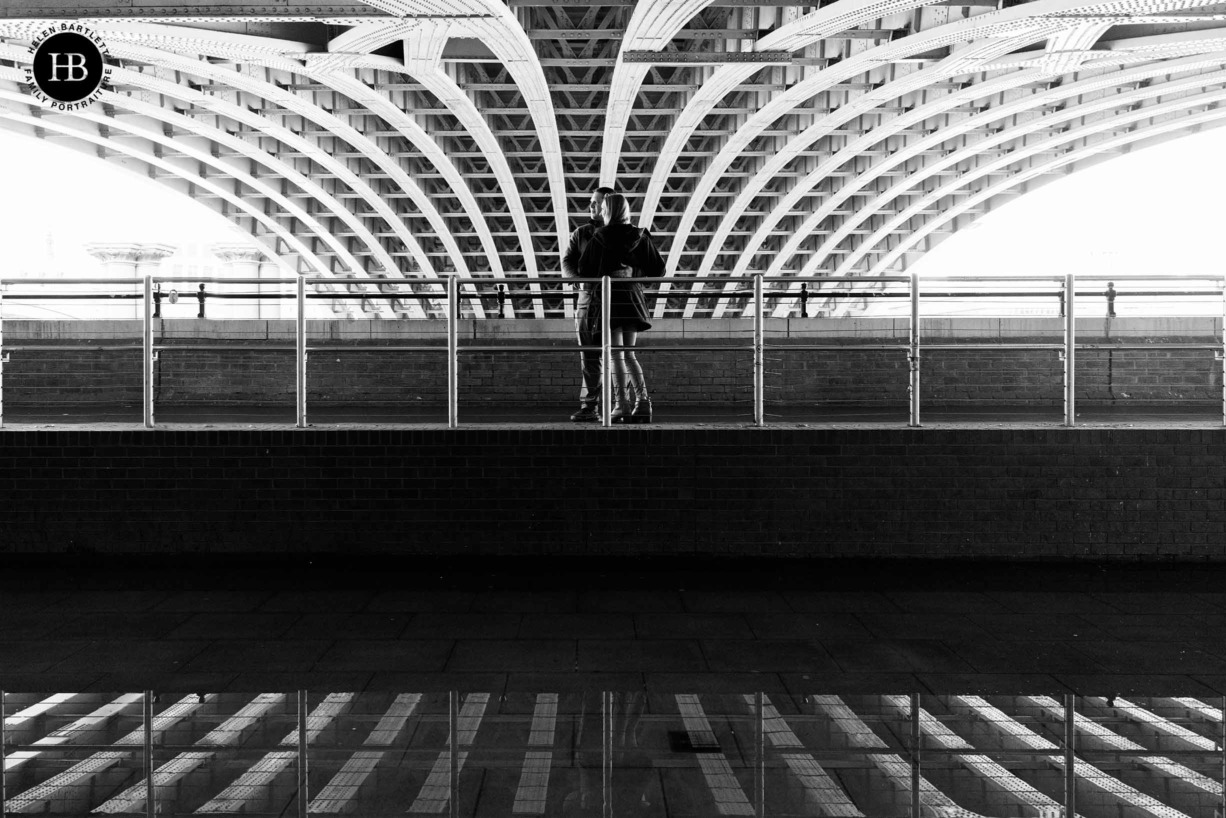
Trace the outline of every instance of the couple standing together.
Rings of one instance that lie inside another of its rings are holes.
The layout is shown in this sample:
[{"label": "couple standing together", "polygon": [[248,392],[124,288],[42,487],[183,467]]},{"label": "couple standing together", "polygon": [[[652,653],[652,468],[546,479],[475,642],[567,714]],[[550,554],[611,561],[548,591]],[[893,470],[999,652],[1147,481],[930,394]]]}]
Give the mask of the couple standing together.
[{"label": "couple standing together", "polygon": [[[593,193],[589,206],[590,221],[573,232],[562,260],[563,273],[568,277],[598,279],[608,275],[611,279],[610,329],[612,346],[612,423],[650,423],[652,408],[641,367],[633,350],[639,333],[651,328],[642,284],[636,279],[663,277],[665,265],[648,231],[630,224],[630,209],[625,196],[607,187],[600,187]],[[577,283],[576,322],[580,346],[601,346],[601,282],[597,281]],[[582,350],[581,355],[582,383],[580,409],[569,418],[575,422],[599,421],[602,384],[601,354],[599,350]]]}]

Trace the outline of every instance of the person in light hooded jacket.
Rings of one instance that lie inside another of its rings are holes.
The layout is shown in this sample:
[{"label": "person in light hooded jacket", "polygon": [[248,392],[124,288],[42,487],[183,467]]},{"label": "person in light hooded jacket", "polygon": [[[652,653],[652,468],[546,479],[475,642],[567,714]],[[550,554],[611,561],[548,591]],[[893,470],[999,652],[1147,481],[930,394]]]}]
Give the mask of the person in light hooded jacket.
[{"label": "person in light hooded jacket", "polygon": [[[648,230],[630,225],[630,210],[626,197],[618,192],[605,195],[601,204],[603,226],[596,229],[579,262],[580,275],[585,278],[611,277],[610,329],[613,347],[626,347],[612,352],[613,406],[612,421],[619,423],[650,423],[652,418],[652,405],[648,394],[642,369],[633,350],[639,333],[650,329],[649,313],[641,279],[664,276],[665,265]],[[594,290],[588,316],[598,330],[601,315],[600,290]]]}]

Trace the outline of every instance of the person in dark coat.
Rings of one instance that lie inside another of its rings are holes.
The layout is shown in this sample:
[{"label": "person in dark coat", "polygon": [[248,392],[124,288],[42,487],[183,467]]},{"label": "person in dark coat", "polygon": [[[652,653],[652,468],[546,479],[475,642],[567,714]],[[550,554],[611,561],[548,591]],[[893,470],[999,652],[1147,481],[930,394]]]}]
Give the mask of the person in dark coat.
[{"label": "person in dark coat", "polygon": [[[641,367],[633,350],[639,333],[650,329],[649,315],[641,279],[664,276],[665,265],[648,231],[631,225],[628,201],[621,193],[609,193],[602,201],[602,227],[596,229],[579,262],[581,278],[611,277],[610,331],[615,349],[612,354],[614,398],[613,422],[648,423],[652,417],[652,406]],[[589,308],[589,316],[594,316],[598,338],[600,315],[600,290],[594,290]]]},{"label": "person in dark coat", "polygon": [[[589,205],[589,222],[579,227],[572,233],[567,249],[562,258],[562,272],[567,277],[580,277],[579,262],[596,230],[604,225],[601,207],[605,196],[614,192],[610,187],[599,187],[592,195]],[[581,366],[582,382],[580,398],[581,404],[580,410],[570,416],[570,420],[576,422],[594,422],[600,419],[599,409],[602,379],[602,364],[599,350],[581,351]],[[582,282],[575,285],[577,289],[576,310],[576,328],[579,346],[599,346],[601,342],[599,306],[592,312],[591,305],[594,291],[598,296],[600,284]]]}]

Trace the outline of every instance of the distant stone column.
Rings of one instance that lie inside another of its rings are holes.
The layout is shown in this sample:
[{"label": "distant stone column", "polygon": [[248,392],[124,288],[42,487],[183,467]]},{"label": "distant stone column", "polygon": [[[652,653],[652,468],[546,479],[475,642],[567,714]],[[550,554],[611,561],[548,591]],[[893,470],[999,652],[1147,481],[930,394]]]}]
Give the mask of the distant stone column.
[{"label": "distant stone column", "polygon": [[[138,263],[143,245],[136,243],[92,243],[85,245],[85,249],[89,254],[103,263],[104,275],[118,279],[131,280],[138,276]],[[142,306],[139,299],[116,301],[105,310],[106,316],[118,319],[137,318],[142,317]],[[143,294],[143,284],[138,281],[135,285],[123,284],[117,288],[109,285],[91,288],[100,291]]]},{"label": "distant stone column", "polygon": [[[260,250],[244,244],[216,244],[209,249],[225,264],[227,274],[236,278],[261,278],[261,263],[264,254]],[[226,318],[274,318],[280,315],[279,303],[272,299],[237,299],[226,301],[223,310]],[[237,283],[225,286],[225,291],[234,292],[265,292],[265,285],[250,283]],[[274,287],[268,287],[269,292],[273,291]]]}]

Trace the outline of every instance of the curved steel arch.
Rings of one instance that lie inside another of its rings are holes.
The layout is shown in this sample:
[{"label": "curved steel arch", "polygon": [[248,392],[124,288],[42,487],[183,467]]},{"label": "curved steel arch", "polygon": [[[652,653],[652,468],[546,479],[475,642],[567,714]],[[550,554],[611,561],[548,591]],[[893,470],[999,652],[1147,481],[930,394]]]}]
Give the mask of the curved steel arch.
[{"label": "curved steel arch", "polygon": [[[943,60],[935,66],[915,72],[900,80],[886,84],[879,89],[870,92],[839,108],[807,129],[802,137],[792,141],[768,160],[765,165],[738,193],[727,213],[722,218],[695,275],[700,279],[710,275],[719,251],[731,232],[733,225],[776,174],[801,155],[802,151],[822,136],[850,120],[872,111],[881,105],[922,89],[933,83],[966,73],[968,63],[988,60],[1025,43],[1021,39],[991,42],[969,55],[963,53]],[[686,309],[686,317],[690,317],[696,302],[691,299]]]},{"label": "curved steel arch", "polygon": [[[1204,0],[1039,0],[991,11],[974,0],[842,0],[806,13],[701,0],[644,0],[633,7],[470,0],[373,0],[371,10],[259,7],[237,0],[216,0],[208,14],[135,0],[127,13],[148,23],[90,14],[110,45],[146,77],[122,88],[166,108],[200,104],[213,109],[195,119],[233,131],[283,164],[269,164],[221,138],[204,142],[259,175],[273,170],[319,221],[367,264],[382,248],[405,270],[473,269],[551,270],[569,232],[567,205],[575,206],[588,185],[619,174],[618,187],[644,193],[640,224],[652,226],[675,270],[700,274],[688,285],[710,297],[698,301],[657,299],[660,315],[721,315],[731,302],[722,288],[708,288],[700,275],[764,267],[787,276],[818,263],[812,248],[841,262],[849,251],[873,264],[899,241],[887,224],[923,193],[892,178],[903,172],[930,181],[1037,138],[1030,130],[1010,130],[1000,143],[983,133],[1052,111],[1039,100],[1069,107],[1086,102],[1059,94],[1088,80],[1131,94],[1138,72],[1187,78],[1221,68],[1182,55],[1225,50],[1226,15],[1193,13]],[[0,27],[15,46],[42,24],[0,7]],[[567,302],[551,301],[521,300],[512,306],[518,315],[568,314]],[[126,42],[147,43],[153,67],[137,66]],[[933,214],[913,210],[895,230],[922,229]],[[627,58],[630,51],[657,53],[666,71]],[[155,75],[201,95],[184,100],[149,76]],[[403,55],[379,48],[391,38],[407,40]],[[754,51],[792,53],[767,65]],[[929,230],[905,252],[920,252],[931,243]],[[435,147],[416,145],[409,133],[415,126]],[[1131,126],[1143,132],[1163,123],[1143,118]],[[269,109],[267,117],[243,110],[246,103]],[[464,162],[452,149],[473,157],[472,173]],[[970,195],[965,186],[943,203]],[[420,184],[411,196],[404,179]],[[234,25],[258,20],[259,29]]]},{"label": "curved steel arch", "polygon": [[[114,51],[153,65],[160,65],[215,81],[278,106],[291,113],[311,120],[356,148],[397,182],[419,209],[452,254],[463,275],[468,273],[459,249],[436,207],[422,189],[371,140],[339,118],[294,94],[284,91],[274,84],[231,69],[135,43],[108,46]],[[417,139],[432,146],[423,151],[432,156],[442,157],[448,166],[442,151],[424,132],[418,129],[412,131],[411,143],[418,145]],[[301,65],[277,60],[265,66],[290,73],[306,73]],[[468,205],[470,220],[478,215],[475,200],[465,201],[461,194],[461,201]],[[464,185],[452,165],[448,179]],[[423,272],[437,272],[423,259]],[[244,55],[231,53],[226,57],[244,59]],[[194,42],[209,44],[208,38],[197,38]],[[361,101],[369,104],[374,99]]]},{"label": "curved steel arch", "polygon": [[[951,139],[990,127],[1001,120],[1070,98],[1179,72],[1226,65],[1226,52],[1218,52],[1216,56],[1187,58],[1183,60],[1141,66],[1056,87],[985,111],[944,130],[936,131],[866,169],[835,192],[810,215],[776,254],[766,274],[775,275],[819,224],[869,183],[898,166]],[[1050,128],[1052,124],[1101,110],[1106,111],[1124,104],[1120,99],[1131,99],[1136,95],[1125,95],[1120,98],[1095,99],[1082,105],[1008,128],[1002,128],[985,138],[944,154],[922,165],[844,220],[837,230],[812,254],[797,275],[802,277],[815,275],[841,239],[899,195],[945,169],[979,155],[989,149],[1026,136],[1035,131]],[[1205,79],[1186,78],[1176,84],[1180,90],[1203,87]],[[837,154],[822,168],[828,170],[847,161]],[[782,304],[776,314],[781,315],[786,308]],[[789,290],[796,291],[799,285],[790,285]]]},{"label": "curved steel arch", "polygon": [[[1104,6],[1075,0],[1035,0],[1029,3],[940,26],[867,51],[843,61],[798,84],[772,100],[730,136],[699,181],[682,215],[669,260],[675,261],[677,250],[686,238],[720,175],[727,169],[739,151],[745,149],[773,122],[837,82],[862,74],[876,63],[882,63],[966,41],[997,37],[1015,42],[1044,39],[1068,28],[1067,22],[1042,18],[1043,13],[1080,11],[1089,13]],[[830,125],[820,120],[789,141],[804,146],[812,144]],[[1196,0],[1166,0],[1157,4],[1149,3],[1155,10],[1193,6]],[[730,211],[722,219],[733,222],[738,214]],[[972,59],[966,69],[973,70],[976,62]]]},{"label": "curved steel arch", "polygon": [[[269,232],[284,242],[311,267],[325,274],[330,273],[329,266],[296,236],[278,223],[274,217],[257,208],[240,194],[228,189],[205,177],[192,174],[178,164],[156,156],[146,155],[130,144],[112,139],[101,134],[72,127],[68,124],[73,115],[64,115],[54,118],[24,114],[6,109],[0,109],[0,117],[35,128],[55,132],[65,137],[93,144],[118,154],[123,154],[150,168],[155,168],[175,177],[181,178],[242,210],[267,228]],[[21,92],[0,89],[0,96],[25,105],[30,104]]]},{"label": "curved steel arch", "polygon": [[1055,172],[1066,165],[1085,161],[1094,155],[1124,147],[1140,141],[1164,141],[1162,137],[1171,138],[1179,136],[1178,132],[1210,125],[1214,127],[1226,126],[1226,106],[1193,115],[1182,121],[1172,122],[1143,131],[1135,131],[1097,144],[1082,151],[1059,157],[1011,176],[979,192],[953,207],[938,218],[928,222],[897,247],[892,249],[873,265],[870,273],[877,276],[887,269],[913,244],[924,239],[927,235],[976,205],[989,200],[1012,188],[1036,178]]},{"label": "curved steel arch", "polygon": [[[768,272],[773,274],[786,263],[809,233],[838,206],[853,196],[869,182],[902,163],[921,156],[922,152],[955,138],[989,127],[1001,120],[1085,94],[1099,92],[1182,72],[1208,69],[1226,64],[1226,50],[1214,53],[1137,66],[1060,85],[985,110],[945,129],[936,130],[864,171],[837,191],[804,221],[794,236],[776,256]],[[997,128],[995,133],[976,142],[970,142],[922,165],[908,177],[916,182],[922,181],[930,168],[940,169],[953,162],[964,161],[986,150],[1068,118],[1071,108],[1010,127]],[[882,192],[869,206],[862,208],[846,220],[810,259],[800,274],[810,276],[825,259],[823,251],[835,248],[838,240],[863,221],[874,216],[881,205],[889,201]],[[1030,83],[1035,79],[1054,79],[1042,72],[1034,76],[1034,69],[1025,69],[1016,76],[1019,86]],[[1194,88],[1204,84],[1189,76],[1179,84],[1184,88]],[[808,177],[800,186],[806,193],[814,180]],[[973,87],[964,97],[977,97],[983,95]],[[898,184],[891,191],[904,190],[911,186]],[[1094,106],[1087,102],[1085,110],[1091,110]],[[844,158],[837,155],[830,164]],[[1215,43],[1218,48],[1226,43]]]},{"label": "curved steel arch", "polygon": [[[870,238],[848,256],[835,271],[835,275],[846,275],[895,227],[916,215],[924,208],[960,191],[964,187],[1007,167],[1048,152],[1053,148],[1168,114],[1184,113],[1191,107],[1226,102],[1226,87],[1166,103],[1162,103],[1114,116],[1077,129],[1068,131],[1006,154],[964,173],[920,198],[878,228]],[[1100,143],[1088,143],[1070,149],[1066,152],[1075,158],[1078,154],[1103,152]],[[1216,82],[1226,86],[1226,71],[1216,73]],[[1152,94],[1161,94],[1161,86],[1146,88]],[[932,221],[944,219],[942,214]],[[1160,125],[1146,131],[1153,132]]]},{"label": "curved steel arch", "polygon": [[622,41],[610,85],[609,100],[606,109],[600,177],[600,185],[613,186],[616,181],[619,160],[632,109],[640,88],[650,69],[650,65],[643,63],[625,63],[623,52],[631,50],[660,51],[669,43],[694,15],[711,4],[714,0],[645,0],[636,5]]}]

